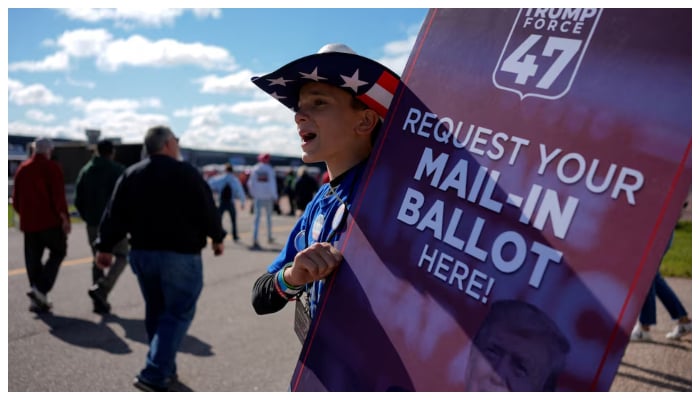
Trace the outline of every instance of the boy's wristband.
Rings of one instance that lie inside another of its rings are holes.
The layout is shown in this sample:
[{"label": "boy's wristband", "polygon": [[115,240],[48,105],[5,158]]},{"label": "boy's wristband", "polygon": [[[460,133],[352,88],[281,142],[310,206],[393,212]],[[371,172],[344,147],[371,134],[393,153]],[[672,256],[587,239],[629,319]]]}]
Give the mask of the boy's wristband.
[{"label": "boy's wristband", "polygon": [[289,298],[296,295],[303,290],[303,286],[291,286],[285,281],[284,276],[284,271],[291,266],[292,263],[288,263],[287,265],[277,272],[275,279],[275,289],[279,292],[277,293],[281,295],[289,300]]},{"label": "boy's wristband", "polygon": [[296,286],[290,285],[284,278],[284,271],[289,268],[293,265],[293,262],[288,262],[290,263],[285,264],[281,271],[281,275],[282,283],[288,288],[292,290],[300,290],[302,289],[304,285]]}]

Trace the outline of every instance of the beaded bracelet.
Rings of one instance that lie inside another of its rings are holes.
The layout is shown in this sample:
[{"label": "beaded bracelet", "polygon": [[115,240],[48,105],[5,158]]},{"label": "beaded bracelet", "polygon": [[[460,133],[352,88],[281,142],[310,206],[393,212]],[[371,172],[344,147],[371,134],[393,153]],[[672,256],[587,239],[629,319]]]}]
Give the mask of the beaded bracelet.
[{"label": "beaded bracelet", "polygon": [[295,296],[303,290],[303,286],[292,286],[288,284],[284,278],[284,272],[286,269],[291,267],[292,263],[290,262],[283,267],[276,275],[275,280],[275,288],[280,295],[286,299],[290,300],[290,298]]},{"label": "beaded bracelet", "polygon": [[275,276],[275,279],[273,279],[273,285],[275,289],[275,290],[279,296],[288,301],[294,300],[296,298],[293,296],[291,296],[287,294],[282,290],[280,286],[277,278]]},{"label": "beaded bracelet", "polygon": [[289,284],[284,278],[284,271],[287,269],[292,267],[293,263],[294,262],[290,262],[286,264],[285,264],[281,271],[282,272],[280,276],[281,276],[282,281],[281,282],[282,286],[292,290],[293,291],[297,291],[301,290],[304,286],[305,285],[294,286]]}]

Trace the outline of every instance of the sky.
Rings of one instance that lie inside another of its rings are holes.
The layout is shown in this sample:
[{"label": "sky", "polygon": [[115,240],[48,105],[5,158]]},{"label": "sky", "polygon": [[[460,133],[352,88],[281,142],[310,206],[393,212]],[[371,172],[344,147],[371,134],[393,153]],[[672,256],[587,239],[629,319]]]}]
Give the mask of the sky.
[{"label": "sky", "polygon": [[102,138],[120,138],[123,143],[141,143],[148,127],[161,124],[170,126],[186,148],[301,156],[301,150],[292,112],[252,84],[251,77],[271,72],[294,59],[315,53],[326,43],[345,43],[358,53],[381,62],[401,74],[428,10],[424,8],[394,9],[321,9],[317,8],[289,9],[270,8],[256,9],[207,8],[203,9],[91,9],[7,8],[8,134],[86,140],[85,129],[100,129]]}]

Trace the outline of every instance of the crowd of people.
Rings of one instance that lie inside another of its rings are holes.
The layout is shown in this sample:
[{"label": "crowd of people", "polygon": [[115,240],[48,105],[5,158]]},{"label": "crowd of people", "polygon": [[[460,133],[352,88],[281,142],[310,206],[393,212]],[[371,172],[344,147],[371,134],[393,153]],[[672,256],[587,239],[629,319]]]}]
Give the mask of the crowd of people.
[{"label": "crowd of people", "polygon": [[[229,214],[233,242],[240,241],[236,209],[243,211],[249,202],[255,215],[250,250],[262,249],[257,240],[261,214],[266,213],[267,243],[273,243],[271,217],[273,210],[279,210],[280,194],[287,195],[290,210],[303,210],[319,186],[300,166],[291,180],[280,177],[270,164],[270,154],[260,154],[258,163],[246,174],[239,177],[229,163],[221,174],[205,179],[197,168],[182,160],[178,138],[167,126],[155,126],[148,130],[144,139],[145,158],[128,168],[115,161],[116,148],[109,139],[96,143],[94,155],[80,170],[77,176],[73,203],[80,219],[84,221],[89,245],[92,251],[91,286],[86,290],[95,313],[105,315],[112,313],[108,297],[128,264],[136,275],[145,305],[145,327],[150,348],[144,368],[135,376],[134,386],[145,391],[164,391],[177,377],[175,356],[194,316],[197,302],[203,287],[201,252],[210,238],[215,257],[224,253],[223,242],[228,233],[223,229],[225,213]],[[52,139],[41,137],[30,144],[30,157],[17,168],[12,195],[12,205],[19,217],[19,227],[24,236],[24,256],[29,284],[29,311],[39,314],[51,312],[53,305],[49,297],[66,254],[72,226],[63,171],[59,163],[53,160],[54,145]]]}]

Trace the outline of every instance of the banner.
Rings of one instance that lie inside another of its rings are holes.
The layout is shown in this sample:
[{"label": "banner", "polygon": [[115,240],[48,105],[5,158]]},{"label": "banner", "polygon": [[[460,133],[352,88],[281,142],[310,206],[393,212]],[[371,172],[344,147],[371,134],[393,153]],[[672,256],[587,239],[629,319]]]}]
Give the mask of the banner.
[{"label": "banner", "polygon": [[691,185],[691,9],[449,9],[431,11],[422,27],[396,95],[352,209],[347,231],[338,243],[346,259],[328,284],[325,299],[306,339],[290,386],[293,391],[477,391],[496,390],[541,391],[604,391],[610,388],[642,304]]}]

